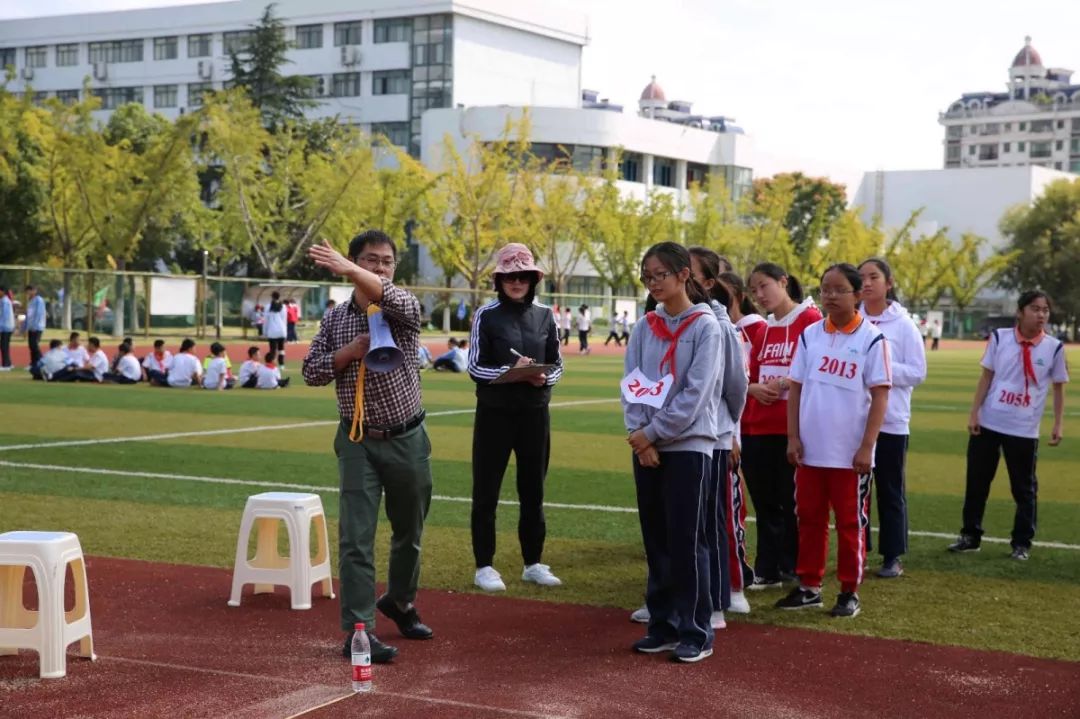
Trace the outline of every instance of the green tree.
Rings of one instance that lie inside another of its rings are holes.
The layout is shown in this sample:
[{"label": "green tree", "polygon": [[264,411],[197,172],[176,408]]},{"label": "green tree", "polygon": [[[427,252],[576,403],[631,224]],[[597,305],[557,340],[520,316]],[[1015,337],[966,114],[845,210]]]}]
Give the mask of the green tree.
[{"label": "green tree", "polygon": [[778,174],[770,178],[763,178],[754,180],[754,198],[767,199],[773,190],[783,194],[790,193],[791,201],[787,209],[783,222],[797,255],[806,257],[815,243],[820,239],[828,236],[834,224],[844,213],[847,203],[845,186],[823,178],[806,176],[800,172]]},{"label": "green tree", "polygon": [[683,236],[686,244],[704,246],[714,250],[733,262],[733,266],[742,267],[752,252],[746,203],[732,200],[730,190],[721,174],[714,173],[701,185],[691,185],[686,211],[689,217],[683,228]]},{"label": "green tree", "polygon": [[230,86],[245,89],[253,104],[261,113],[265,126],[274,129],[280,127],[287,121],[295,122],[302,119],[304,110],[317,104],[310,98],[315,82],[310,78],[298,75],[284,76],[281,72],[281,67],[291,62],[286,55],[292,44],[286,40],[284,23],[275,13],[276,5],[272,3],[266,6],[258,23],[251,26],[251,40],[245,47],[230,54],[231,70]]},{"label": "green tree", "polygon": [[[994,254],[984,256],[983,250],[987,242],[985,238],[966,232],[950,257],[948,286],[952,300],[957,309],[962,313],[971,305],[982,290],[994,283],[1013,260],[1017,258],[1018,253]],[[957,337],[963,336],[958,324]]]},{"label": "green tree", "polygon": [[914,310],[925,307],[934,308],[947,288],[953,248],[944,228],[931,235],[915,237],[914,231],[921,209],[912,213],[903,226],[896,231],[886,244],[884,254],[892,269],[897,284],[896,290],[902,301],[908,308]]},{"label": "green tree", "polygon": [[41,160],[41,151],[27,131],[26,115],[45,112],[32,106],[29,99],[19,100],[0,86],[0,263],[30,262],[40,258],[47,239],[42,231],[41,216],[41,204],[43,197],[43,187],[33,173],[33,165]]},{"label": "green tree", "polygon": [[555,294],[563,293],[571,276],[580,270],[579,264],[584,257],[587,232],[587,207],[585,201],[590,180],[573,170],[568,162],[561,160],[552,164],[532,162],[517,171],[523,175],[522,222],[513,236],[533,250],[546,273],[546,278]]},{"label": "green tree", "polygon": [[1080,180],[1059,180],[1047,186],[1042,195],[1029,206],[1020,206],[1006,213],[1000,225],[1002,233],[1008,240],[1008,250],[1019,253],[1004,271],[1002,285],[1017,291],[1038,288],[1047,292],[1052,298],[1056,317],[1066,319],[1076,330],[1080,319],[1080,284],[1077,280],[1077,269],[1080,265]]}]

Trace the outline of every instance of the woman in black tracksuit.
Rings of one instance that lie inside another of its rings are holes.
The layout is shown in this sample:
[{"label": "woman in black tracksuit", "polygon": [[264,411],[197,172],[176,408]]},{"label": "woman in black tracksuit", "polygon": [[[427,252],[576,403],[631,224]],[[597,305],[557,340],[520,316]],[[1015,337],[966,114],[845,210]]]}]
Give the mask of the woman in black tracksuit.
[{"label": "woman in black tracksuit", "polygon": [[[472,459],[473,483],[471,525],[474,556],[476,564],[475,584],[486,591],[501,591],[506,588],[499,573],[494,568],[496,512],[502,480],[512,451],[516,455],[518,496],[520,505],[518,532],[524,566],[522,580],[549,587],[562,584],[541,561],[546,531],[543,509],[543,490],[550,450],[550,422],[548,406],[552,387],[562,374],[559,335],[551,308],[534,302],[536,287],[543,276],[527,247],[513,242],[499,251],[493,276],[498,298],[478,309],[473,320],[467,370],[476,383],[477,407],[475,416]],[[511,383],[491,384],[505,369],[533,363],[556,365],[550,373]]]}]

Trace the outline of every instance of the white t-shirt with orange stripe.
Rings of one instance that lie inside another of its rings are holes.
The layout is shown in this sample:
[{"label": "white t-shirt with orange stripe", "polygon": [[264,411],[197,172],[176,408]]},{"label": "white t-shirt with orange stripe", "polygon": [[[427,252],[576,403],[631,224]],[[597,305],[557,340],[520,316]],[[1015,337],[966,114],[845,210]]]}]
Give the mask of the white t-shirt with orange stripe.
[{"label": "white t-shirt with orange stripe", "polygon": [[1059,340],[1044,334],[1033,340],[1031,358],[1035,376],[1034,380],[1029,378],[1025,388],[1022,338],[1014,327],[996,330],[990,337],[980,365],[995,373],[989,390],[979,412],[979,426],[1008,435],[1038,439],[1040,422],[1050,386],[1056,383],[1065,383],[1069,381],[1063,344]]},{"label": "white t-shirt with orange stripe", "polygon": [[892,381],[886,340],[880,329],[857,314],[848,326],[836,330],[827,318],[806,327],[798,341],[790,373],[790,380],[801,385],[799,422],[804,464],[815,467],[850,469],[863,437],[871,403],[870,388],[882,386],[889,387]]}]

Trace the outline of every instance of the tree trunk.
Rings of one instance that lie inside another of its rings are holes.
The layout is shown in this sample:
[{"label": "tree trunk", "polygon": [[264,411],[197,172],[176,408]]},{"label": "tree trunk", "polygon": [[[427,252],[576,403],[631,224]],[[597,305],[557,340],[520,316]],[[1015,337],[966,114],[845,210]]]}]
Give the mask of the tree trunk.
[{"label": "tree trunk", "polygon": [[[442,323],[442,331],[448,334],[451,332],[451,314],[450,303],[452,299],[452,294],[448,291],[445,295],[444,304]],[[452,279],[450,275],[446,275],[445,280],[445,286],[449,289],[452,285]]]},{"label": "tree trunk", "polygon": [[69,272],[64,272],[62,282],[63,293],[62,316],[62,326],[63,330],[70,332],[72,328],[72,309],[71,286],[71,276]]},{"label": "tree trunk", "polygon": [[[125,279],[123,274],[117,274],[114,285],[116,290],[114,304],[114,316],[112,330],[113,337],[121,338],[124,336],[125,324],[125,312],[126,286]],[[126,260],[122,258],[117,261],[117,270],[122,273],[126,268]]]},{"label": "tree trunk", "polygon": [[131,299],[130,328],[132,336],[136,335],[139,331],[139,324],[136,287],[136,281],[134,277],[129,277],[129,295]]}]

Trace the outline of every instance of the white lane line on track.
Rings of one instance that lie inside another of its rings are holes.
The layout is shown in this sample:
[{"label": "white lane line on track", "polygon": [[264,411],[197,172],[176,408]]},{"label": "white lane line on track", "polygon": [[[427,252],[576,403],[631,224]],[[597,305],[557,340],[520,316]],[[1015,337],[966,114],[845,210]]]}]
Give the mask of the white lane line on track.
[{"label": "white lane line on track", "polygon": [[[263,675],[172,663],[98,654],[99,659],[167,669],[175,671],[185,671],[253,680],[283,682],[313,687],[335,688],[327,685],[310,683],[306,681],[289,677]],[[502,708],[493,706],[428,696],[423,696],[398,692],[390,692],[379,690],[379,695],[433,704],[498,713],[504,715],[526,717],[533,719],[560,719],[555,715],[523,710]],[[311,712],[347,699],[354,695],[350,693],[305,710],[288,718],[300,717]]]},{"label": "white lane line on track", "polygon": [[[247,486],[268,490],[291,489],[337,495],[339,489],[334,486],[279,482],[271,482],[191,475],[160,473],[20,462],[0,460],[0,467],[83,474],[183,481],[225,485]],[[544,502],[544,508],[627,514],[636,514],[638,510],[634,507],[609,505]],[[1080,545],[1049,541],[1036,541],[1032,544],[1037,547],[1079,551]],[[946,539],[955,539],[956,533],[910,530],[909,536]],[[433,495],[432,500],[456,503],[471,503],[471,498],[445,495]],[[983,536],[981,541],[997,544],[1010,544],[1010,538]],[[517,502],[510,500],[499,500],[500,505],[517,506]],[[754,516],[748,516],[746,521],[755,522]],[[878,531],[878,527],[872,527],[872,531]]]},{"label": "white lane line on track", "polygon": [[[285,424],[205,430],[121,437],[20,444],[0,446],[0,452],[7,451],[54,448],[135,442],[142,442],[191,437],[211,436],[336,425],[338,420],[314,420],[308,422]],[[606,403],[619,402],[618,398],[606,399],[581,400],[551,403],[550,408],[570,407]],[[426,413],[428,418],[476,413],[474,408],[455,410],[448,410]]]}]

